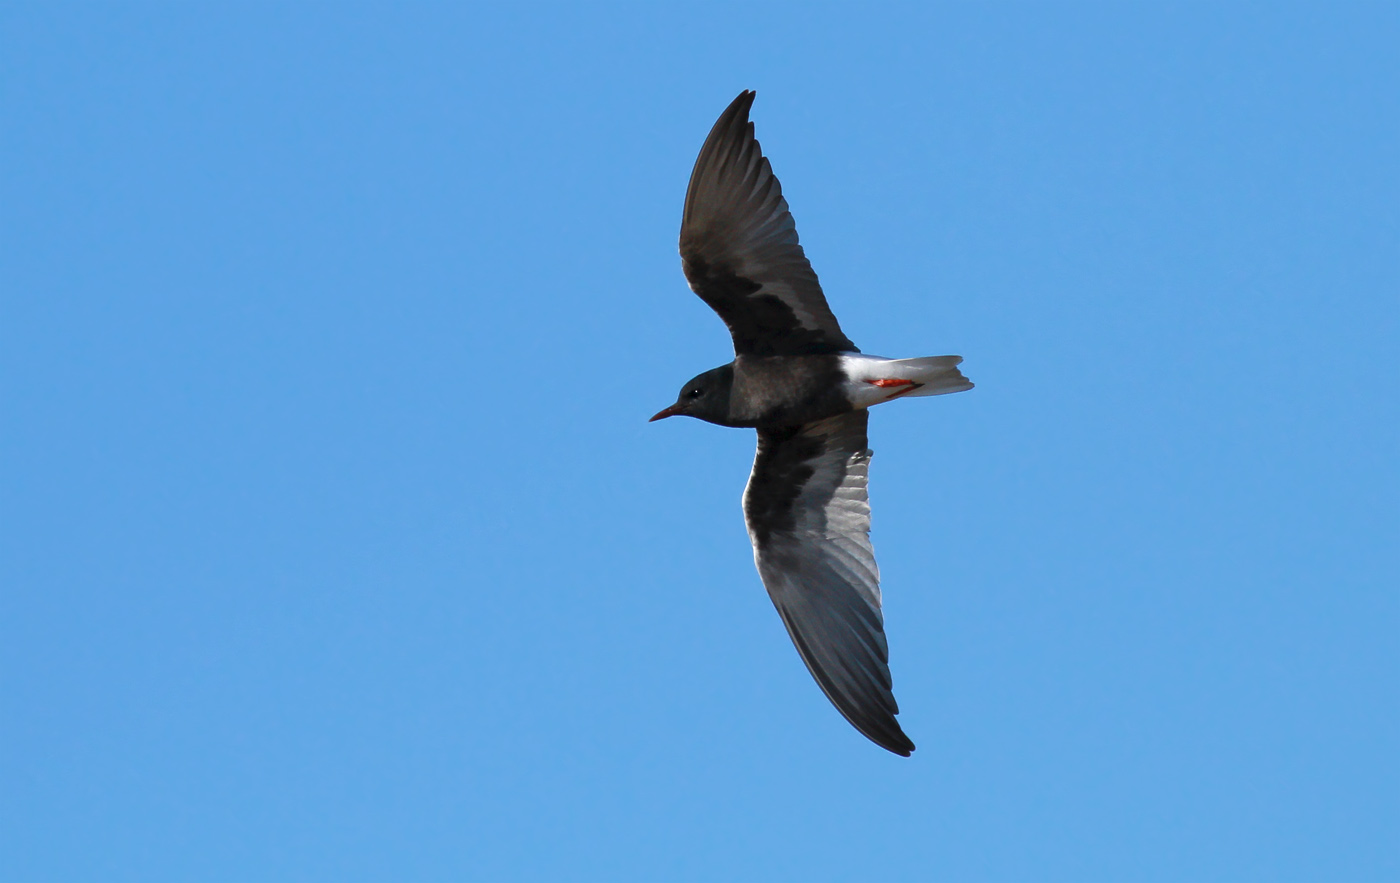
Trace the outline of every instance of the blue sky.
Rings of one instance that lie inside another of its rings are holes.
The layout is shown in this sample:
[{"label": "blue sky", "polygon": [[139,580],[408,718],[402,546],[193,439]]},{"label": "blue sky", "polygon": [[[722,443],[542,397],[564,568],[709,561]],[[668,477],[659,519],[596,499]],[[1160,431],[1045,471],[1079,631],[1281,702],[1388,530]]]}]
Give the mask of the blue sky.
[{"label": "blue sky", "polygon": [[[0,878],[8,880],[545,880],[1371,881],[1400,878],[1400,616],[1397,323],[1400,302],[1400,14],[1394,4],[457,5],[41,4],[0,8],[1,387],[5,417],[0,437]],[[836,315],[863,350],[895,357],[962,353],[974,392],[883,406],[872,418],[872,504],[901,722],[920,747],[907,761],[868,744],[829,706],[801,666],[755,575],[739,509],[753,434],[682,420],[646,424],[688,377],[731,358],[724,326],[683,285],[675,243],[686,176],[712,120],[742,88],[758,89],[754,118]]]}]

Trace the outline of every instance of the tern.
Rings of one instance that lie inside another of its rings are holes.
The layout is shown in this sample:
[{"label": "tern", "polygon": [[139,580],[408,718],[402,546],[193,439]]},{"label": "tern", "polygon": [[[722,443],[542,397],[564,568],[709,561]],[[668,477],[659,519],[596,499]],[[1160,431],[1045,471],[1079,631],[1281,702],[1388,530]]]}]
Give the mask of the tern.
[{"label": "tern", "polygon": [[757,429],[757,452],[742,503],[759,575],[805,665],[830,701],[861,734],[893,753],[908,757],[916,747],[899,725],[889,668],[878,571],[870,541],[868,408],[894,399],[949,394],[974,388],[959,370],[960,356],[889,359],[864,354],[843,334],[799,241],[793,217],[748,117],[756,93],[744,90],[720,116],[703,144],[689,181],[679,238],[683,270],[691,289],[721,317],[731,333],[736,358],[685,383],[676,402],[650,419],[687,415],[721,426]]}]

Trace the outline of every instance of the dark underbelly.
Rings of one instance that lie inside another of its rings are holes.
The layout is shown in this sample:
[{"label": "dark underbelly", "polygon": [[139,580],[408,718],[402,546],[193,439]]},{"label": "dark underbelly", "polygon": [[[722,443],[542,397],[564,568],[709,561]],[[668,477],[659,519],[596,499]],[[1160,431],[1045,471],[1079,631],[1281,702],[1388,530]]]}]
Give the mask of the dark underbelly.
[{"label": "dark underbelly", "polygon": [[842,389],[845,379],[837,355],[742,357],[735,360],[735,398],[743,405],[734,410],[735,425],[763,428],[774,428],[809,423],[853,410]]}]

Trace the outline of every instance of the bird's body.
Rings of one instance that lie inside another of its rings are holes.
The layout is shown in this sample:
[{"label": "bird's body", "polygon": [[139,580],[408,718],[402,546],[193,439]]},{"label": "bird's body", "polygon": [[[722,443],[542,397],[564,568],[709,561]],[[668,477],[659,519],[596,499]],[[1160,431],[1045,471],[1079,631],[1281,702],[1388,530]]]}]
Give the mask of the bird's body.
[{"label": "bird's body", "polygon": [[944,394],[973,388],[957,368],[961,357],[945,356],[895,360],[862,354],[840,329],[801,246],[785,199],[747,119],[754,92],[743,92],[719,118],[702,148],[688,187],[680,240],[683,269],[692,288],[729,325],[736,359],[687,382],[676,403],[651,418],[687,415],[723,426],[756,428],[759,447],[744,498],[744,511],[760,576],[804,662],[830,700],[861,733],[892,752],[907,756],[915,747],[897,724],[883,625],[878,571],[869,539],[867,408],[895,398]]},{"label": "bird's body", "polygon": [[726,365],[693,379],[684,393],[713,386],[725,391],[722,408],[708,413],[681,412],[719,425],[741,428],[777,428],[809,423],[902,397],[943,394],[972,388],[956,368],[961,358],[948,356],[898,360],[857,353],[839,353],[827,355],[775,356],[740,355]]}]

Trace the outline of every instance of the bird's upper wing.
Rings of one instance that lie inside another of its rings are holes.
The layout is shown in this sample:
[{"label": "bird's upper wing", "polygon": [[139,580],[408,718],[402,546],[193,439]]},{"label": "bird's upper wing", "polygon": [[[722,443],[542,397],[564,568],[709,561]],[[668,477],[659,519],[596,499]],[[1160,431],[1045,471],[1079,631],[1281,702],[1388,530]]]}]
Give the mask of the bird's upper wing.
[{"label": "bird's upper wing", "polygon": [[867,411],[860,410],[824,420],[782,430],[760,429],[756,460],[744,497],[744,508],[759,573],[792,639],[812,675],[838,710],[864,735],[893,753],[908,756],[916,747],[898,726],[882,618],[878,571],[869,537]]},{"label": "bird's upper wing", "polygon": [[684,271],[691,288],[718,313],[731,331],[737,355],[797,355],[859,350],[843,335],[801,246],[781,187],[761,149],[747,116],[755,94],[748,90],[737,97],[715,123],[698,156],[687,191],[679,244]]}]

